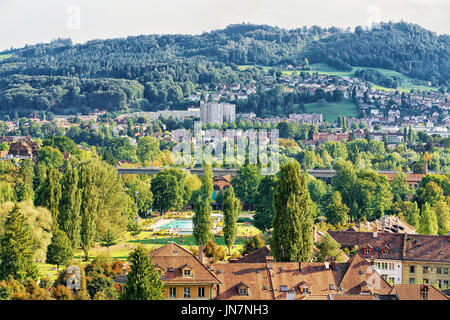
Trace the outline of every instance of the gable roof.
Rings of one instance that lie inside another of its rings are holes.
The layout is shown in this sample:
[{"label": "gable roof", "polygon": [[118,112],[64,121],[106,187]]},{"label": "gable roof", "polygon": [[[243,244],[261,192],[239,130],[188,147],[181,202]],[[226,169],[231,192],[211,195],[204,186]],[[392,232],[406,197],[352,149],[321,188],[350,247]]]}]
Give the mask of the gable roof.
[{"label": "gable roof", "polygon": [[[376,259],[389,259],[398,260],[402,259],[403,241],[404,234],[397,234],[377,232],[378,233],[368,232],[346,231],[328,231],[329,234],[340,244],[342,248],[358,246],[360,255],[361,253],[365,258],[369,258],[372,256]],[[387,255],[382,255],[382,247],[388,246],[390,249]],[[364,248],[370,248],[372,249],[369,255],[364,254]]]},{"label": "gable roof", "polygon": [[376,272],[374,268],[359,254],[357,254],[348,261],[349,266],[339,284],[340,287],[344,289],[347,294],[358,294],[365,288],[371,289],[372,293],[377,294],[388,295],[392,288],[390,284]]},{"label": "gable roof", "polygon": [[[370,232],[340,231],[327,231],[342,247],[354,247],[356,244],[359,248],[359,253],[367,259],[373,256],[376,259],[407,260],[441,262],[450,262],[450,236],[425,235],[413,234],[397,234],[381,232],[374,233]],[[382,249],[386,246],[390,248],[387,255],[382,255]],[[372,248],[369,255],[364,254],[364,248]]]},{"label": "gable roof", "polygon": [[428,300],[450,300],[450,298],[431,285],[409,284],[395,284],[392,289],[390,293],[391,295],[395,295],[400,300],[422,300],[420,294],[421,288],[428,287]]},{"label": "gable roof", "polygon": [[[156,264],[166,271],[162,280],[166,284],[179,284],[183,283],[196,284],[219,284],[220,280],[193,254],[176,243],[169,243],[150,252],[152,263]],[[193,271],[192,277],[187,278],[183,276],[181,269],[186,266],[189,266]]]}]

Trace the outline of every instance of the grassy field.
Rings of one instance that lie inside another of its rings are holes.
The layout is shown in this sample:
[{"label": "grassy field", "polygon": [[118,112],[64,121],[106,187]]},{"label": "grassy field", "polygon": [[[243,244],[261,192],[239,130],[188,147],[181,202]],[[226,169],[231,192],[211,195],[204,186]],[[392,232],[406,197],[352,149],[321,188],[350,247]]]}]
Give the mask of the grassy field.
[{"label": "grassy field", "polygon": [[0,55],[0,61],[1,61],[8,58],[12,56],[12,54],[2,54],[4,55]]},{"label": "grassy field", "polygon": [[326,102],[318,102],[307,104],[305,104],[305,109],[306,113],[319,113],[323,114],[323,119],[329,122],[336,121],[339,115],[343,115],[349,117],[356,117],[358,112],[357,106],[350,100],[345,100],[341,102],[334,102],[330,103]]},{"label": "grassy field", "polygon": [[[165,244],[172,241],[183,246],[183,247],[187,249],[191,246],[196,246],[195,238],[191,235],[186,235],[182,237],[178,235],[169,236],[171,235],[157,236],[149,231],[142,231],[138,236],[133,236],[128,232],[118,240],[118,243],[110,248],[102,247],[98,244],[89,251],[90,260],[91,260],[100,255],[105,255],[126,262],[130,252],[139,245],[144,246],[147,250],[152,250]],[[243,223],[238,223],[238,227],[236,243],[231,252],[239,252],[242,248],[246,238],[260,233],[260,231],[251,225],[246,225]],[[38,264],[40,276],[47,276],[52,279],[56,279],[57,273],[56,266],[43,263]],[[84,259],[84,254],[80,249],[74,256],[73,263],[85,264]],[[215,238],[214,242],[219,245],[225,246],[223,235]],[[64,269],[64,267],[60,267],[60,269]]]},{"label": "grassy field", "polygon": [[[383,87],[372,83],[373,88],[388,91],[393,91],[397,90],[401,92],[410,92],[411,89],[420,90],[438,90],[438,88],[424,85],[420,85],[414,84],[412,79],[396,71],[381,68],[361,67],[355,67],[350,71],[346,72],[335,69],[324,63],[318,63],[312,64],[310,66],[312,70],[306,72],[312,73],[316,72],[320,74],[326,74],[331,76],[346,77],[354,78],[356,70],[367,69],[375,70],[386,76],[396,76],[402,78],[403,80],[402,86],[395,89]],[[253,65],[242,65],[237,67],[241,70],[244,70],[255,67],[257,67]],[[293,70],[280,70],[285,75],[292,75]],[[274,67],[263,66],[257,66],[263,68],[265,72]]]},{"label": "grassy field", "polygon": [[320,74],[324,74],[337,76],[342,77],[346,76],[351,78],[355,78],[355,72],[359,70],[365,69],[369,69],[377,71],[386,76],[396,76],[402,78],[403,80],[402,86],[395,89],[383,87],[378,85],[372,84],[374,88],[382,90],[391,91],[397,90],[401,92],[408,92],[412,89],[419,90],[437,90],[439,88],[422,85],[417,85],[412,82],[412,79],[396,71],[381,68],[361,67],[353,67],[352,71],[346,72],[337,70],[323,63],[311,64],[310,66],[312,70],[308,72],[317,72]]}]

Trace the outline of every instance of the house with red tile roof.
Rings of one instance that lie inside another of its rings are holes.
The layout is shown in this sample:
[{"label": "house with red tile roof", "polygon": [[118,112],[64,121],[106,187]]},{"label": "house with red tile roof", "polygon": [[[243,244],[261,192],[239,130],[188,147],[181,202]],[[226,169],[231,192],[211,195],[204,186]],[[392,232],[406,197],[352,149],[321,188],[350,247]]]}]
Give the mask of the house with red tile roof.
[{"label": "house with red tile roof", "polygon": [[450,298],[442,292],[430,285],[412,284],[398,284],[394,285],[390,293],[396,300],[450,300]]}]

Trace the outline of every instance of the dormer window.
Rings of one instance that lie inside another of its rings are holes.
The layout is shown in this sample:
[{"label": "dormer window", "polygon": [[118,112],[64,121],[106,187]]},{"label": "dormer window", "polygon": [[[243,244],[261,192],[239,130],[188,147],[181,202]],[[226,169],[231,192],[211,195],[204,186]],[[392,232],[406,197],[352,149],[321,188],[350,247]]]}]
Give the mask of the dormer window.
[{"label": "dormer window", "polygon": [[388,254],[388,250],[387,249],[383,249],[382,252],[383,255],[387,255]]},{"label": "dormer window", "polygon": [[422,300],[428,300],[428,287],[426,286],[424,286],[420,288],[420,295]]},{"label": "dormer window", "polygon": [[248,295],[248,289],[246,288],[240,288],[239,290],[239,294],[240,296],[244,296]]},{"label": "dormer window", "polygon": [[191,275],[191,271],[189,269],[185,269],[184,272],[184,276],[190,276]]},{"label": "dormer window", "polygon": [[367,255],[369,255],[371,253],[371,249],[369,248],[365,248],[364,250],[364,254]]},{"label": "dormer window", "polygon": [[309,291],[308,286],[307,288],[306,286],[302,288],[302,293],[305,294],[309,294]]}]

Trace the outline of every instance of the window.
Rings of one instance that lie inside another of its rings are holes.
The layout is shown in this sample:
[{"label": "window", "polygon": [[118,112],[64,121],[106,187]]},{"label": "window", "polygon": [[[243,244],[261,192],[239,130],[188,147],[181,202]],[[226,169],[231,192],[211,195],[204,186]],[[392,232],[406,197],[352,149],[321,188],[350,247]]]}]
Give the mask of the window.
[{"label": "window", "polygon": [[395,278],[393,277],[389,277],[388,280],[388,282],[393,284],[395,282]]},{"label": "window", "polygon": [[448,274],[448,268],[444,268],[444,274]]},{"label": "window", "polygon": [[438,267],[436,269],[437,274],[441,274],[442,272],[442,268]]},{"label": "window", "polygon": [[244,295],[248,295],[248,293],[247,288],[240,288],[239,291],[239,295],[242,295],[240,296]]},{"label": "window", "polygon": [[415,266],[410,266],[410,273],[415,273]]},{"label": "window", "polygon": [[444,280],[444,288],[447,289],[448,289],[449,285],[448,284],[448,280]]},{"label": "window", "polygon": [[415,282],[415,278],[410,278],[409,281],[410,284],[414,284]]},{"label": "window", "polygon": [[184,287],[184,298],[190,298],[191,296],[191,292],[190,287]]},{"label": "window", "polygon": [[385,270],[388,268],[388,264],[383,262],[382,265],[382,269]]},{"label": "window", "polygon": [[389,268],[390,270],[394,270],[395,268],[395,264],[393,263],[389,263]]},{"label": "window", "polygon": [[176,298],[176,289],[175,287],[171,287],[169,290],[169,297],[172,298]]},{"label": "window", "polygon": [[437,280],[438,287],[441,289],[442,289],[442,280]]},{"label": "window", "polygon": [[302,292],[304,294],[308,294],[309,292],[309,291],[308,287],[303,287]]},{"label": "window", "polygon": [[423,279],[423,284],[428,284],[429,283],[428,279]]},{"label": "window", "polygon": [[199,287],[198,290],[198,297],[205,297],[205,288],[203,287]]},{"label": "window", "polygon": [[387,249],[383,249],[382,252],[383,255],[387,255],[388,254],[388,250]]},{"label": "window", "polygon": [[364,250],[364,254],[369,255],[371,251],[371,250],[367,248],[365,249]]},{"label": "window", "polygon": [[187,269],[185,269],[184,272],[184,276],[191,276],[191,270]]},{"label": "window", "polygon": [[423,266],[423,273],[428,273],[429,269],[428,266]]},{"label": "window", "polygon": [[380,269],[380,265],[381,266],[379,262],[375,262],[375,268]]},{"label": "window", "polygon": [[288,291],[288,287],[286,286],[280,286],[280,291],[283,292],[287,292]]}]

